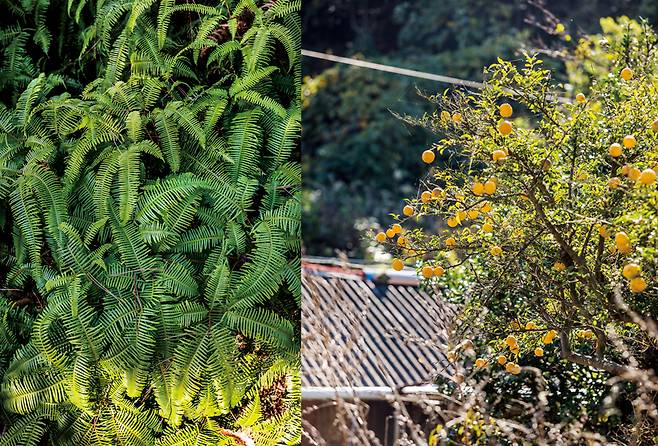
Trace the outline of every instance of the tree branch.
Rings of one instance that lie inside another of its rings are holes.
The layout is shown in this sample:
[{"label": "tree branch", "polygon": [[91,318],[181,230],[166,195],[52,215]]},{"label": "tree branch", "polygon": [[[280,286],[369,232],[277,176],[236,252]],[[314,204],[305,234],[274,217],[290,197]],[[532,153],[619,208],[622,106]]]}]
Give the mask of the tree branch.
[{"label": "tree branch", "polygon": [[604,359],[599,359],[589,356],[572,352],[568,336],[568,331],[564,330],[560,332],[560,338],[561,354],[562,358],[574,363],[606,371],[614,375],[623,375],[634,371],[633,369]]}]

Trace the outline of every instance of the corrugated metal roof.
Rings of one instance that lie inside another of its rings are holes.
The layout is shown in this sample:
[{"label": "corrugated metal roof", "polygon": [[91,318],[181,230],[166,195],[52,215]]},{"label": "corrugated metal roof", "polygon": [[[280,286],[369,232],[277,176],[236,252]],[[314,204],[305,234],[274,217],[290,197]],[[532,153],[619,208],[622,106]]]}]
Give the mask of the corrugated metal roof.
[{"label": "corrugated metal roof", "polygon": [[396,388],[431,382],[438,371],[448,365],[441,346],[445,345],[447,324],[455,315],[454,307],[420,290],[416,282],[391,280],[384,282],[373,280],[373,275],[360,272],[352,266],[343,270],[339,268],[315,268],[306,261],[302,269],[303,291],[302,337],[303,387],[375,387],[388,386]]}]

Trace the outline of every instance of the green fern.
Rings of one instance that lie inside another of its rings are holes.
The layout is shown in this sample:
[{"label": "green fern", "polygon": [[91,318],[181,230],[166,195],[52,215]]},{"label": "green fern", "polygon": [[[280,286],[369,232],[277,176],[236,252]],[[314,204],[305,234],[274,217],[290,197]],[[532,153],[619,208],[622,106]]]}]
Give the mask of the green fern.
[{"label": "green fern", "polygon": [[[6,427],[0,445],[234,445],[239,435],[248,435],[259,445],[298,444],[301,436],[300,411],[299,350],[301,170],[298,160],[300,131],[299,2],[284,0],[267,3],[253,0],[189,3],[166,0],[27,0],[13,5],[0,31],[3,60],[0,87],[7,102],[0,105],[0,196],[5,204],[0,213],[0,267],[6,270],[2,289],[20,290],[13,295],[0,290],[0,359],[2,415]],[[273,406],[263,398],[274,385],[285,389]],[[63,13],[60,25],[44,19],[54,12]],[[275,44],[285,49],[282,59],[272,48]]]}]

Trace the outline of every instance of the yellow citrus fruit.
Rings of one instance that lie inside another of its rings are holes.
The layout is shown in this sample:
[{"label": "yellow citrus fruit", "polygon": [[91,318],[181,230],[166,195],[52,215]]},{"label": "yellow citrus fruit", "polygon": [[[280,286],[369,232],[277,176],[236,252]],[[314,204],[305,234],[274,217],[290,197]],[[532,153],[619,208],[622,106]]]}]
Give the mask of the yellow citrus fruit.
[{"label": "yellow citrus fruit", "polygon": [[393,260],[391,264],[392,268],[397,271],[401,271],[404,267],[404,263],[399,259],[393,259]]},{"label": "yellow citrus fruit", "polygon": [[435,198],[440,198],[442,195],[443,190],[439,187],[436,187],[432,189],[432,197]]},{"label": "yellow citrus fruit", "polygon": [[551,344],[556,336],[557,336],[557,332],[554,330],[549,330],[542,338],[542,342],[545,344]]},{"label": "yellow citrus fruit", "polygon": [[521,373],[521,368],[517,363],[511,372],[512,374],[517,375]]},{"label": "yellow citrus fruit", "polygon": [[463,210],[461,210],[457,212],[456,216],[458,221],[461,222],[466,220],[467,216],[467,212]]},{"label": "yellow citrus fruit", "polygon": [[515,368],[516,364],[513,362],[507,362],[505,366],[505,370],[510,373],[512,373]]},{"label": "yellow citrus fruit", "polygon": [[600,226],[598,229],[600,236],[604,238],[608,238],[610,235],[605,226]]},{"label": "yellow citrus fruit", "polygon": [[496,185],[495,181],[491,180],[488,180],[488,181],[484,183],[484,192],[489,195],[491,195],[495,193],[496,189]]},{"label": "yellow citrus fruit", "polygon": [[393,224],[391,227],[395,233],[396,234],[400,234],[402,231],[402,227],[401,225],[396,223],[397,224]]},{"label": "yellow citrus fruit", "polygon": [[623,231],[621,231],[615,234],[615,243],[618,249],[621,246],[630,245],[630,239],[627,234]]},{"label": "yellow citrus fruit", "polygon": [[502,248],[498,246],[492,246],[490,250],[491,255],[496,256],[502,254]]},{"label": "yellow citrus fruit", "polygon": [[513,129],[512,125],[509,121],[505,120],[498,125],[498,129],[501,135],[506,136],[512,133]]},{"label": "yellow citrus fruit", "polygon": [[535,347],[534,354],[535,356],[539,357],[543,356],[544,352],[543,348],[539,347],[537,347],[536,349]]},{"label": "yellow citrus fruit", "polygon": [[502,355],[501,355],[497,358],[497,362],[501,365],[504,365],[507,361],[507,360],[506,356]]},{"label": "yellow citrus fruit", "polygon": [[652,129],[654,132],[658,132],[658,119],[657,119],[653,121],[652,125]]},{"label": "yellow citrus fruit", "polygon": [[422,270],[421,271],[422,276],[427,279],[432,278],[434,274],[433,272],[433,268],[429,266],[423,266]]},{"label": "yellow citrus fruit", "polygon": [[459,113],[454,113],[452,116],[452,118],[453,122],[458,123],[460,123],[462,120],[462,115]]},{"label": "yellow citrus fruit", "polygon": [[441,277],[445,272],[444,268],[440,266],[436,266],[433,270],[433,274],[438,277]]},{"label": "yellow citrus fruit", "polygon": [[594,335],[593,331],[589,330],[582,330],[578,332],[577,331],[577,336],[584,339],[591,339],[595,336]]},{"label": "yellow citrus fruit", "polygon": [[492,157],[493,161],[497,162],[500,161],[505,161],[507,158],[507,154],[502,150],[496,150],[492,153]]},{"label": "yellow citrus fruit", "polygon": [[446,247],[451,248],[455,247],[457,244],[456,240],[452,237],[450,237],[445,240]]},{"label": "yellow citrus fruit", "polygon": [[617,177],[613,177],[608,180],[608,186],[612,189],[616,189],[621,184],[621,180]]},{"label": "yellow citrus fruit", "polygon": [[582,93],[578,93],[575,98],[577,102],[582,104],[582,103],[586,102],[586,98],[584,94]]},{"label": "yellow citrus fruit", "polygon": [[422,203],[427,203],[431,200],[432,196],[432,193],[429,191],[423,191],[421,194],[421,199]]},{"label": "yellow citrus fruit", "polygon": [[485,223],[482,227],[482,231],[485,233],[492,233],[493,231],[493,225],[489,223]]},{"label": "yellow citrus fruit", "polygon": [[392,238],[396,235],[395,231],[391,228],[390,228],[386,230],[386,233],[385,233],[388,238]]},{"label": "yellow citrus fruit", "polygon": [[451,117],[450,118],[450,113],[446,111],[442,111],[441,114],[441,119],[444,121],[449,121]]},{"label": "yellow citrus fruit", "polygon": [[553,268],[556,271],[560,272],[565,270],[566,269],[566,265],[562,262],[560,261],[558,261],[554,263]]},{"label": "yellow citrus fruit", "polygon": [[633,72],[631,68],[627,67],[626,66],[623,70],[622,68],[621,75],[622,79],[626,80],[626,81],[630,80],[633,76]]},{"label": "yellow citrus fruit", "polygon": [[422,161],[428,164],[432,163],[435,159],[435,155],[433,151],[431,150],[425,150],[422,154],[421,159],[422,157]]},{"label": "yellow citrus fruit", "polygon": [[629,171],[628,172],[628,176],[632,181],[637,182],[639,179],[641,175],[641,171],[637,168],[635,167],[630,167]]},{"label": "yellow citrus fruit", "polygon": [[492,209],[492,207],[490,203],[489,202],[485,202],[480,209],[481,212],[486,213],[490,212]]},{"label": "yellow citrus fruit", "polygon": [[614,157],[618,157],[622,155],[623,150],[621,145],[618,143],[615,143],[611,144],[608,151],[610,156]]},{"label": "yellow citrus fruit", "polygon": [[475,182],[472,187],[472,192],[477,196],[479,196],[483,194],[485,189],[483,184],[479,182]]},{"label": "yellow citrus fruit", "polygon": [[387,240],[387,236],[384,232],[380,232],[376,234],[375,239],[379,242],[381,243],[386,241]]},{"label": "yellow citrus fruit", "polygon": [[400,236],[397,241],[398,246],[404,247],[405,246],[407,241],[405,237],[401,236]]},{"label": "yellow citrus fruit", "polygon": [[655,183],[657,177],[656,172],[652,169],[646,169],[641,172],[641,173],[638,179],[639,182],[644,185],[651,185]]},{"label": "yellow citrus fruit", "polygon": [[512,116],[513,112],[512,106],[508,103],[504,103],[499,106],[499,111],[500,115],[504,118],[508,118]]},{"label": "yellow citrus fruit", "polygon": [[623,144],[625,148],[629,148],[630,149],[635,147],[637,143],[636,138],[632,135],[626,135],[623,139]]},{"label": "yellow citrus fruit", "polygon": [[526,323],[525,328],[527,330],[532,330],[537,328],[537,325],[532,321],[530,321]]},{"label": "yellow citrus fruit", "polygon": [[640,293],[644,291],[647,287],[647,282],[641,277],[635,277],[630,281],[629,286],[631,291],[635,293]]},{"label": "yellow citrus fruit", "polygon": [[640,275],[641,271],[641,268],[639,264],[635,263],[630,263],[628,264],[627,264],[623,267],[622,274],[626,279],[630,280]]},{"label": "yellow citrus fruit", "polygon": [[517,339],[512,335],[508,335],[505,340],[505,344],[509,346],[510,347],[514,347],[512,346],[518,345]]},{"label": "yellow citrus fruit", "polygon": [[477,358],[475,362],[475,366],[478,368],[482,368],[486,366],[487,364],[487,360],[482,358]]},{"label": "yellow citrus fruit", "polygon": [[452,217],[451,217],[447,219],[447,223],[449,227],[453,228],[457,226],[459,224],[458,220]]},{"label": "yellow citrus fruit", "polygon": [[406,205],[403,209],[403,214],[408,217],[413,216],[414,214],[414,210],[412,206]]},{"label": "yellow citrus fruit", "polygon": [[475,209],[472,209],[468,211],[468,216],[470,219],[474,219],[478,218],[479,214],[479,211]]},{"label": "yellow citrus fruit", "polygon": [[621,168],[621,174],[625,176],[627,176],[631,167],[630,165],[626,164]]}]

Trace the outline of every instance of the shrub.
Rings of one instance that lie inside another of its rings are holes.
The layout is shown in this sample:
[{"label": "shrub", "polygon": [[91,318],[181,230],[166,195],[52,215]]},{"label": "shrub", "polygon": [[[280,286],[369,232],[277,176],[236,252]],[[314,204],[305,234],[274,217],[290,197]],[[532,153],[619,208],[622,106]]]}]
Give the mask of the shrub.
[{"label": "shrub", "polygon": [[[300,127],[299,1],[268,3],[256,1],[178,3],[171,1],[36,1],[13,5],[26,24],[4,29],[5,72],[2,87],[6,100],[0,110],[0,218],[3,289],[0,293],[2,313],[2,398],[8,426],[0,445],[142,444],[290,444],[300,439],[299,341],[300,193],[299,139]],[[40,65],[43,56],[34,47],[62,63]],[[70,38],[62,30],[77,30],[83,41]],[[69,74],[88,81],[81,90]],[[77,49],[82,67],[74,68]]]}]

